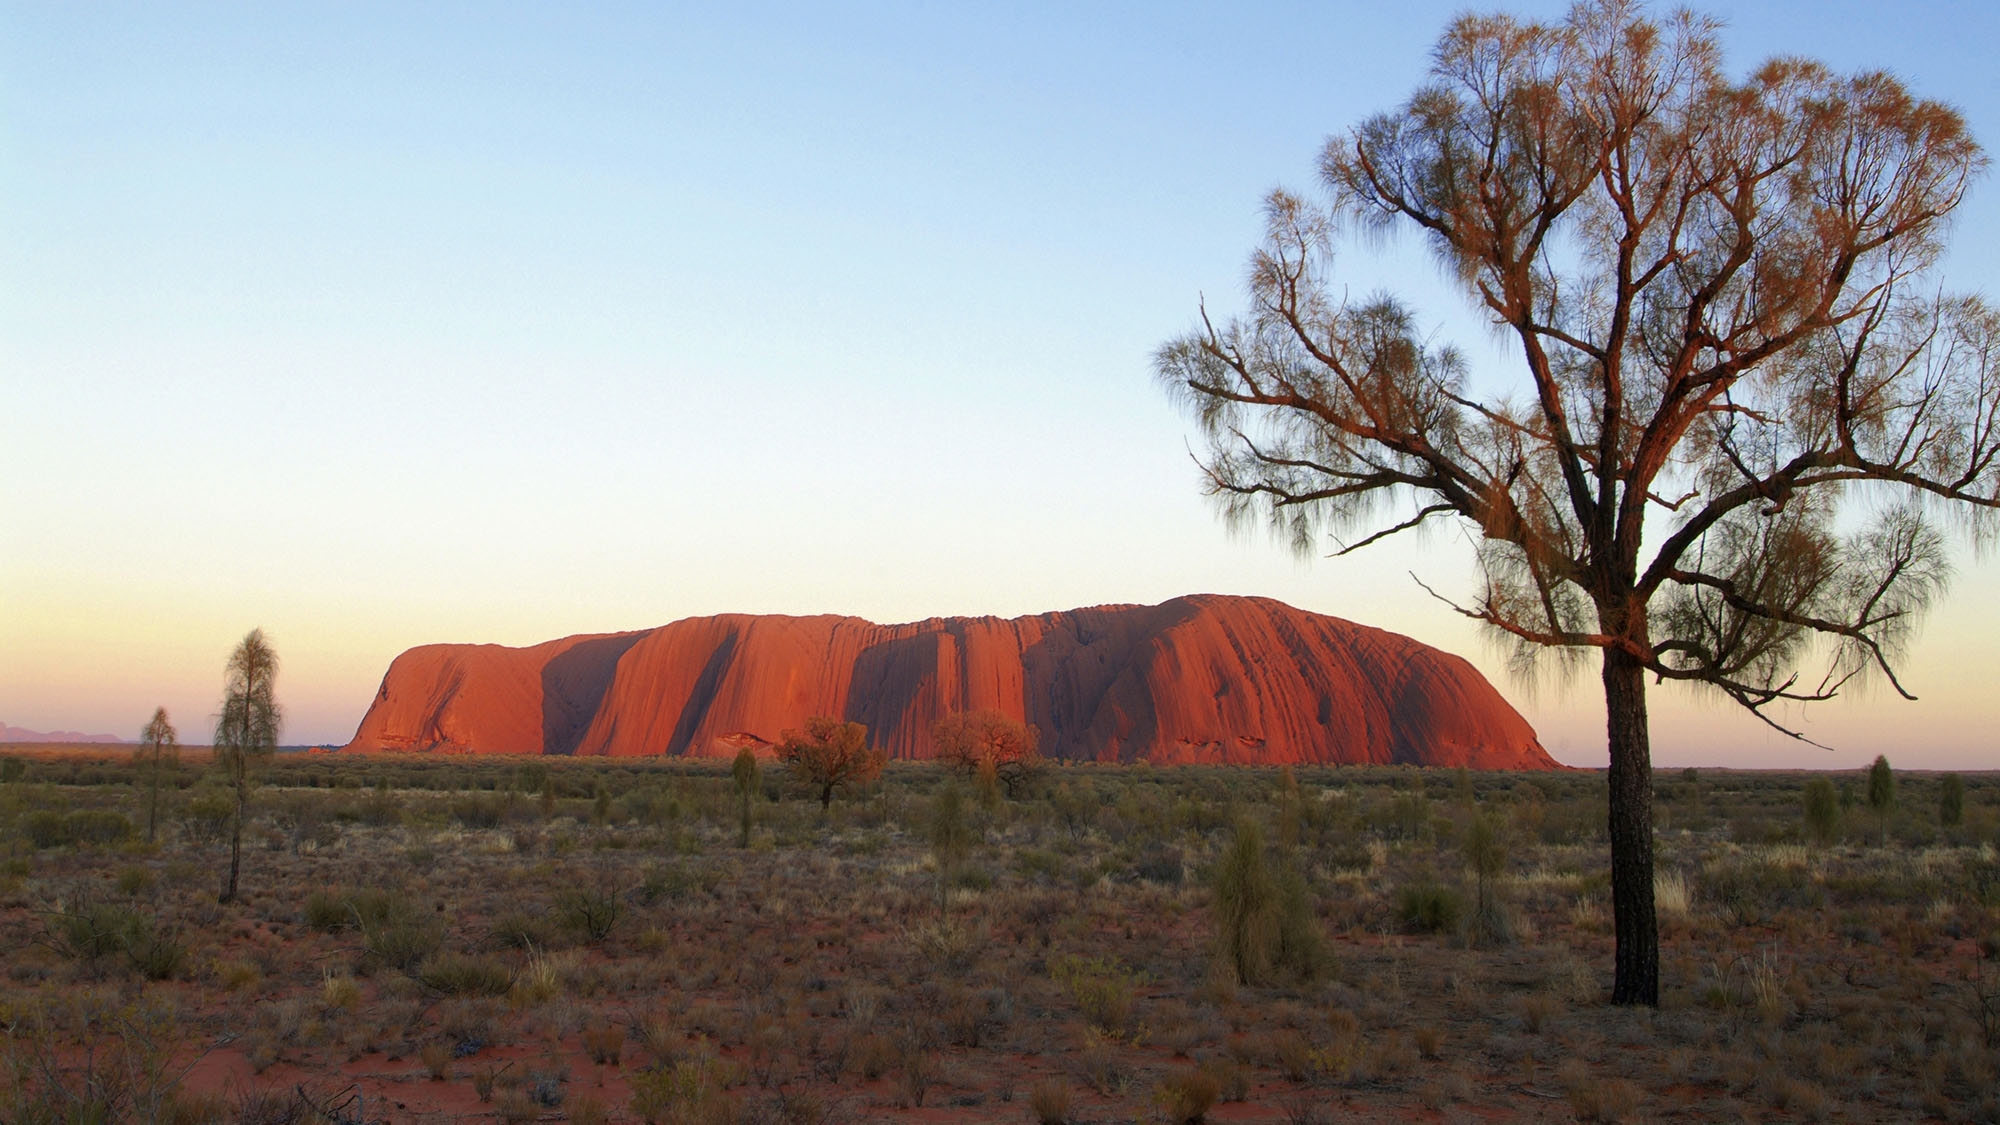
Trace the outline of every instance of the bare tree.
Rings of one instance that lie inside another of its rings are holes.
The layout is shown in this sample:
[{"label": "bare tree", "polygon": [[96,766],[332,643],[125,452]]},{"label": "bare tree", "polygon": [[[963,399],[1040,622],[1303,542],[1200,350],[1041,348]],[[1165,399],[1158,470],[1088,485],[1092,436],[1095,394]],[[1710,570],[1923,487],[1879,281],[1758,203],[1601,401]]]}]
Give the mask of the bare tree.
[{"label": "bare tree", "polygon": [[867,745],[865,725],[829,717],[815,717],[807,720],[805,731],[784,730],[775,749],[776,756],[805,784],[816,791],[823,810],[828,808],[835,792],[871,780],[880,774],[884,764],[883,750]]},{"label": "bare tree", "polygon": [[[1156,370],[1207,436],[1206,481],[1229,517],[1271,522],[1305,552],[1331,532],[1343,553],[1443,517],[1477,533],[1482,583],[1458,609],[1510,642],[1521,672],[1542,652],[1599,653],[1607,710],[1617,1003],[1658,1003],[1647,677],[1711,687],[1782,730],[1777,704],[1823,700],[1871,670],[1907,697],[1892,664],[1949,574],[1936,516],[2000,507],[2000,319],[1979,298],[1943,295],[1931,275],[1951,213],[1986,160],[1957,113],[1878,72],[1843,77],[1808,59],[1776,58],[1737,82],[1722,71],[1716,21],[1680,10],[1657,19],[1627,0],[1587,0],[1556,25],[1497,15],[1460,17],[1438,40],[1429,80],[1403,105],[1328,141],[1319,166],[1329,197],[1322,207],[1280,190],[1267,199],[1268,238],[1253,258],[1248,316],[1200,328],[1160,349]],[[1388,296],[1350,305],[1332,274],[1335,242],[1351,230],[1418,233],[1519,357],[1512,385],[1421,333],[1410,310]]]},{"label": "bare tree", "polygon": [[165,770],[178,763],[178,745],[177,734],[164,707],[157,707],[154,715],[141,733],[142,753],[149,753],[148,768],[147,838],[149,844],[155,842],[162,777]]},{"label": "bare tree", "polygon": [[253,629],[231,654],[226,669],[225,697],[214,736],[214,762],[234,794],[234,810],[231,823],[231,858],[227,882],[219,900],[227,904],[237,897],[244,821],[256,770],[276,752],[282,714],[274,696],[277,658],[260,629]]}]

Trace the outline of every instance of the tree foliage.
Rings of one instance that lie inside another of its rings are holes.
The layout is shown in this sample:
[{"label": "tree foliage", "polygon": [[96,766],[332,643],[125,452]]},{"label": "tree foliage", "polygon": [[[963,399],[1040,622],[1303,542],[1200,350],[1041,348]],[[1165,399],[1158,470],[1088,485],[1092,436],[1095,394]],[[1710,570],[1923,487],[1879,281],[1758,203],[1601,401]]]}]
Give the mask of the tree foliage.
[{"label": "tree foliage", "polygon": [[880,774],[886,759],[882,750],[867,745],[866,726],[832,717],[814,717],[807,720],[804,731],[784,730],[776,749],[776,755],[800,781],[815,791],[823,809],[828,808],[835,793],[872,780]]},{"label": "tree foliage", "polygon": [[[1443,518],[1475,535],[1480,582],[1456,607],[1508,642],[1523,672],[1545,651],[1599,655],[1607,705],[1617,1002],[1657,1003],[1658,949],[1652,901],[1651,774],[1644,677],[1708,687],[1783,730],[1778,705],[1824,700],[1871,670],[1903,693],[1893,663],[1948,574],[1937,515],[2000,507],[2000,319],[1980,298],[1945,294],[1931,275],[1952,213],[1986,160],[1957,113],[1879,72],[1842,76],[1811,60],[1774,58],[1738,81],[1723,71],[1716,21],[1681,10],[1658,19],[1628,0],[1587,0],[1552,25],[1493,15],[1459,17],[1438,41],[1429,78],[1404,104],[1329,140],[1320,160],[1325,205],[1279,190],[1267,200],[1267,239],[1252,258],[1248,315],[1201,326],[1158,352],[1157,372],[1206,435],[1205,481],[1230,518],[1271,522],[1305,552],[1333,533],[1344,552]],[[1356,228],[1382,239],[1405,231],[1426,241],[1453,282],[1517,355],[1512,382],[1437,341],[1409,307],[1389,295],[1351,302],[1333,254],[1343,232]]]},{"label": "tree foliage", "polygon": [[1036,728],[997,710],[983,709],[946,715],[933,723],[932,734],[935,757],[975,775],[989,775],[1003,787],[1010,798],[1018,797],[1044,770],[1044,760],[1038,750],[1039,736]]},{"label": "tree foliage", "polygon": [[1823,846],[1831,841],[1838,830],[1840,814],[1837,795],[1831,780],[1823,776],[1815,776],[1807,781],[1802,792],[1803,819],[1806,833],[1813,843]]},{"label": "tree foliage", "polygon": [[1239,985],[1260,982],[1269,970],[1277,931],[1278,889],[1265,860],[1262,834],[1255,821],[1245,817],[1237,820],[1229,843],[1215,870],[1213,903],[1221,958]]},{"label": "tree foliage", "polygon": [[214,735],[214,764],[234,796],[234,808],[231,824],[231,858],[227,881],[219,901],[232,902],[237,896],[241,859],[243,826],[257,770],[276,752],[282,716],[274,693],[278,659],[259,628],[252,630],[234,650],[226,666],[224,699]]},{"label": "tree foliage", "polygon": [[1965,787],[1961,776],[1955,772],[1946,774],[1940,779],[1939,796],[1939,822],[1942,827],[1955,828],[1963,823]]},{"label": "tree foliage", "polygon": [[740,824],[739,847],[748,847],[752,825],[752,800],[760,778],[760,768],[756,756],[749,746],[743,746],[732,761],[732,779],[739,798]]},{"label": "tree foliage", "polygon": [[1879,754],[1868,769],[1866,798],[1869,808],[1879,816],[1885,816],[1893,809],[1896,802],[1896,783],[1893,771],[1885,756]]}]

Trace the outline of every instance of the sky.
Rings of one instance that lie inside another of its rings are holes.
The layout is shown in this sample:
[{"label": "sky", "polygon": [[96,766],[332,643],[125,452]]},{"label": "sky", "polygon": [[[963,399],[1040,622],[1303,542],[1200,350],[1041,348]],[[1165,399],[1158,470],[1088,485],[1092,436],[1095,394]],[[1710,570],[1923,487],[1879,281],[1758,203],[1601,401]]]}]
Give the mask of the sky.
[{"label": "sky", "polygon": [[[0,4],[0,721],[131,737],[164,705],[189,743],[207,741],[230,648],[254,626],[277,648],[288,744],[346,742],[397,652],[448,640],[520,644],[723,612],[844,613],[889,623],[938,615],[1019,614],[1209,592],[1261,595],[1402,632],[1474,659],[1570,765],[1606,761],[1597,678],[1510,680],[1501,653],[1411,578],[1463,597],[1473,591],[1470,543],[1456,531],[1381,545],[1354,557],[1300,559],[1263,534],[1230,534],[1199,491],[1190,426],[1155,384],[1151,354],[1210,309],[1239,310],[1263,195],[1279,185],[1310,192],[1324,138],[1401,102],[1422,78],[1431,44],[1461,4],[661,4]],[[2000,559],[1965,546],[1954,585],[1905,664],[1916,704],[1879,689],[1789,716],[1831,750],[1793,744],[1715,700],[1660,688],[1652,705],[1656,764],[1858,767],[1882,752],[1900,767],[1993,768],[2000,721]],[[1976,137],[2000,146],[1999,14],[1980,5],[1772,1],[1714,4],[1735,73],[1775,53],[1813,55],[1841,70],[1885,68],[1964,113]],[[1340,259],[1354,290],[1394,290],[1483,365],[1508,362],[1418,244],[1393,242]],[[2000,297],[2000,187],[1987,178],[1960,212],[1944,284]],[[1508,10],[1551,17],[1564,5],[1524,0]]]}]

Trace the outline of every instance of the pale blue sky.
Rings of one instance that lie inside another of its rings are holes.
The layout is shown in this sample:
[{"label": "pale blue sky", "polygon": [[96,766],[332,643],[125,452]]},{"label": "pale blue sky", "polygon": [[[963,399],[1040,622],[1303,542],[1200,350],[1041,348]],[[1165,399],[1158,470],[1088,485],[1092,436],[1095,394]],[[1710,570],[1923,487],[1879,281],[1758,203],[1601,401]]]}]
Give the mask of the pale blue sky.
[{"label": "pale blue sky", "polygon": [[[1592,682],[1526,696],[1474,635],[1405,575],[1462,593],[1471,575],[1456,535],[1303,566],[1264,538],[1230,539],[1197,493],[1184,424],[1153,385],[1151,350],[1192,323],[1198,299],[1235,309],[1264,191],[1310,187],[1323,137],[1407,96],[1455,5],[1419,2],[1355,11],[1352,5],[731,5],[725,15],[651,6],[0,4],[0,688],[0,720],[131,736],[164,703],[192,742],[205,738],[229,646],[260,624],[281,652],[290,741],[345,741],[397,651],[441,639],[520,643],[723,611],[851,613],[884,621],[976,612],[1009,615],[1202,591],[1252,593],[1402,631],[1473,657],[1520,703],[1564,761],[1602,764]],[[1658,760],[1856,764],[1884,751],[1912,765],[1990,766],[2000,708],[1971,670],[2000,660],[2000,566],[1970,562],[1911,665],[1921,705],[1874,696],[1811,719],[1840,753],[1786,752],[1722,707],[1656,706]],[[1988,145],[2000,144],[2000,88],[1989,58],[2000,18],[1929,5],[1721,4],[1734,69],[1779,51],[1898,71],[1918,92],[1955,103]],[[1483,338],[1412,246],[1354,257],[1353,286],[1413,292],[1441,330]],[[1948,282],[2000,295],[2000,191],[1985,182],[1963,213]]]}]

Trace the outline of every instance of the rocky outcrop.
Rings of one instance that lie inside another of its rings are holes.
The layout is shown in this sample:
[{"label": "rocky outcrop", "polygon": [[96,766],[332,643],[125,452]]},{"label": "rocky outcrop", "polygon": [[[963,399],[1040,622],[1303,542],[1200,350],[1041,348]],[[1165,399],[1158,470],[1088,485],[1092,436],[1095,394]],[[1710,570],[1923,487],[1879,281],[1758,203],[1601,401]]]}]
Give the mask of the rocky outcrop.
[{"label": "rocky outcrop", "polygon": [[617,755],[733,755],[741,745],[766,746],[813,715],[836,715],[868,725],[871,740],[897,758],[927,758],[933,721],[953,711],[994,708],[1036,725],[1048,755],[1073,760],[1264,764],[1403,763],[1480,768],[1555,768],[1528,724],[1467,661],[1400,635],[1258,598],[1196,595],[1153,606],[1103,606],[1017,618],[943,618],[886,627],[854,618],[727,615],[682,620],[650,631],[571,637],[523,649],[489,645],[429,645],[409,650],[395,660],[348,750]]}]

